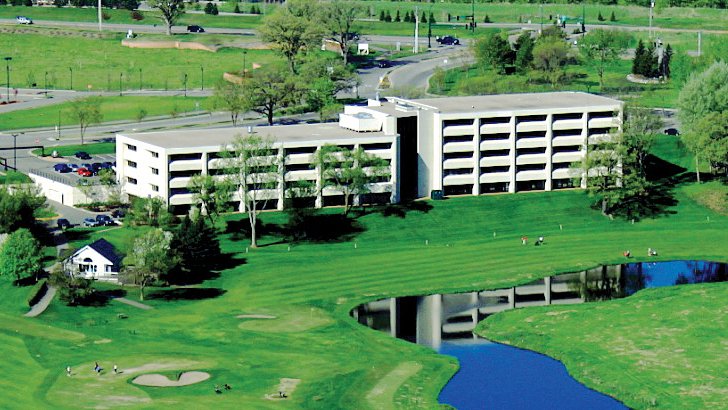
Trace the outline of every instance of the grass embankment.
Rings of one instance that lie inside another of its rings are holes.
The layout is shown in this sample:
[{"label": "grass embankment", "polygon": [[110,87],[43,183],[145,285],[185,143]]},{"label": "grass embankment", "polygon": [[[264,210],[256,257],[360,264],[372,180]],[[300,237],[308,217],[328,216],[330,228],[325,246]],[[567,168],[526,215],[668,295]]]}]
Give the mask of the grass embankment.
[{"label": "grass embankment", "polygon": [[7,171],[0,171],[0,185],[9,184],[7,185],[14,184],[32,183],[32,181],[26,174],[15,171],[9,170]]},{"label": "grass embankment", "polygon": [[[440,389],[456,368],[454,362],[431,351],[364,328],[348,318],[348,311],[359,302],[389,296],[493,288],[521,283],[556,272],[576,271],[599,264],[623,262],[622,250],[658,248],[661,256],[651,260],[692,259],[725,260],[728,253],[728,218],[694,203],[680,189],[673,191],[677,204],[665,209],[666,215],[632,224],[621,220],[610,220],[589,208],[587,196],[581,191],[466,197],[393,208],[388,213],[372,212],[352,220],[351,227],[335,225],[325,216],[341,210],[325,209],[317,226],[344,233],[329,241],[290,244],[277,232],[286,219],[285,213],[263,213],[261,248],[248,250],[244,215],[225,216],[232,230],[220,236],[228,270],[196,287],[181,289],[148,289],[146,303],[155,309],[143,310],[113,301],[103,306],[70,308],[55,301],[46,313],[30,322],[47,331],[42,335],[30,334],[31,327],[17,328],[18,301],[25,301],[27,290],[4,284],[0,324],[6,355],[14,360],[3,362],[2,372],[24,382],[19,394],[0,397],[0,404],[21,407],[96,407],[125,402],[139,405],[235,408],[241,402],[254,409],[281,405],[292,408],[433,408]],[[212,374],[210,381],[181,388],[146,388],[128,383],[136,374],[201,370]],[[135,228],[77,230],[73,246],[104,236],[124,252],[142,231]],[[277,393],[282,378],[302,379],[287,401],[275,403],[264,396]],[[521,246],[519,237],[545,235],[546,247]],[[107,369],[116,363],[125,373],[93,375],[94,360]],[[701,309],[702,320],[720,323],[720,309]],[[102,286],[133,299],[137,297],[138,289]],[[382,382],[399,376],[408,377],[401,385],[383,389]],[[238,319],[241,314],[270,314],[274,319]],[[726,328],[718,328],[709,336],[717,341],[728,337]],[[234,388],[216,396],[213,385],[229,383]],[[667,305],[661,315],[680,314]],[[65,377],[66,365],[72,366],[74,376]],[[695,344],[703,338],[694,334]]]},{"label": "grass embankment", "polygon": [[[116,121],[138,121],[141,109],[146,112],[142,120],[157,116],[179,115],[198,111],[202,112],[210,110],[212,105],[209,98],[197,97],[170,96],[166,97],[144,96],[117,96],[115,97],[100,97],[101,101],[100,108],[103,122]],[[59,104],[29,109],[12,111],[0,115],[0,130],[32,128],[37,127],[52,127],[58,124],[60,118],[61,126],[68,127],[77,127],[70,129],[78,134],[78,120],[73,117],[72,110],[73,102],[65,102]]]},{"label": "grass embankment", "polygon": [[[101,154],[115,154],[116,142],[101,142],[99,143],[93,143],[73,145],[64,145],[55,147],[51,146],[45,148],[45,154],[49,156],[54,149],[58,154],[61,157],[73,157],[76,152],[80,151],[84,151],[91,155],[91,156]],[[36,155],[41,155],[41,149],[36,149],[31,152]]]},{"label": "grass embankment", "polygon": [[[89,38],[78,36],[51,36],[52,29],[47,29],[49,35],[35,34],[3,34],[0,38],[0,49],[6,50],[6,54],[12,58],[11,67],[13,74],[10,79],[10,87],[30,87],[34,82],[38,89],[50,88],[70,89],[72,81],[74,90],[86,91],[90,89],[97,91],[119,91],[121,75],[121,90],[159,89],[184,91],[184,75],[187,74],[187,90],[202,88],[203,68],[205,88],[210,88],[221,79],[224,71],[236,71],[242,69],[243,61],[242,50],[234,48],[223,48],[214,53],[197,50],[127,48],[121,45],[122,34],[116,33],[108,38]],[[249,68],[254,63],[265,65],[281,59],[268,50],[247,50],[246,64]]]}]

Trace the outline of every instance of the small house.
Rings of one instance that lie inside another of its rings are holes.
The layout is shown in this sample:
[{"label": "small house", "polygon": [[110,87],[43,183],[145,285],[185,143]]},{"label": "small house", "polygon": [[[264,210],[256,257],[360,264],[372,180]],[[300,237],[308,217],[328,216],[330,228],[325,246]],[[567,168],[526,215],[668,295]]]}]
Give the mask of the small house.
[{"label": "small house", "polygon": [[100,239],[83,247],[75,252],[66,260],[64,264],[66,271],[75,276],[77,275],[89,279],[94,279],[102,281],[118,282],[118,276],[121,266],[121,258],[116,252],[112,244],[104,239]]}]

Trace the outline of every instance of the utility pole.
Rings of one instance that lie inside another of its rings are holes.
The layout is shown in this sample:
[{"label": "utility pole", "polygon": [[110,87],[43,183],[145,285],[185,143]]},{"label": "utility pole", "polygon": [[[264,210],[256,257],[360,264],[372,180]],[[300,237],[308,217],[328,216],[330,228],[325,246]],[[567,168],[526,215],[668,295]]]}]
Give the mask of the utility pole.
[{"label": "utility pole", "polygon": [[418,7],[415,7],[415,26],[414,43],[413,52],[415,53],[419,53],[419,26],[420,22],[419,9]]},{"label": "utility pole", "polygon": [[540,33],[544,32],[543,31],[543,1],[540,5]]},{"label": "utility pole", "polygon": [[653,35],[652,30],[653,10],[655,4],[654,0],[652,0],[650,4],[649,17],[649,29],[648,34],[649,32],[649,38],[651,39]]},{"label": "utility pole", "polygon": [[120,73],[119,80],[119,96],[122,96],[122,87],[123,73]]},{"label": "utility pole", "polygon": [[9,64],[12,59],[12,57],[4,57],[4,58],[6,62],[6,85],[7,99],[7,103],[11,102],[10,101],[9,84],[9,72],[10,74]]},{"label": "utility pole", "polygon": [[432,0],[430,0],[429,14],[428,19],[428,50],[432,48],[431,41],[431,37],[432,31],[431,33],[432,19],[433,15],[432,14]]},{"label": "utility pole", "polygon": [[472,0],[471,3],[471,30],[474,34],[475,30],[475,17],[474,8],[475,0]]}]

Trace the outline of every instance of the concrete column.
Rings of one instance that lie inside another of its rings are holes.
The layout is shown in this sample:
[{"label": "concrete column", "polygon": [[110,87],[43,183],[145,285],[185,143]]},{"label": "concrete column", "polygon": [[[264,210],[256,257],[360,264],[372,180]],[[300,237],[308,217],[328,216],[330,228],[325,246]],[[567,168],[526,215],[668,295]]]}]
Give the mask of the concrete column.
[{"label": "concrete column", "polygon": [[510,126],[511,129],[510,134],[511,149],[509,158],[510,158],[510,171],[511,176],[509,184],[509,193],[516,193],[516,179],[517,169],[516,165],[517,149],[517,132],[516,134],[517,125],[516,116],[514,115],[511,117]]},{"label": "concrete column", "polygon": [[585,294],[586,289],[586,285],[587,271],[582,271],[580,272],[579,273],[579,277],[580,289],[582,289],[583,290],[580,295],[581,300],[584,301],[586,300],[586,292]]},{"label": "concrete column", "polygon": [[[582,118],[582,133],[584,157],[585,158],[589,151],[588,134],[588,112],[584,112]],[[585,190],[587,186],[587,170],[582,170],[582,174],[581,178],[580,187]]]},{"label": "concrete column", "polygon": [[392,337],[397,337],[399,333],[398,324],[398,304],[396,298],[390,298],[390,305],[389,309],[390,315],[390,333]]},{"label": "concrete column", "polygon": [[201,172],[203,176],[209,174],[209,153],[205,152],[203,152],[201,157],[202,163],[202,168]]},{"label": "concrete column", "polygon": [[277,193],[278,197],[277,202],[277,210],[283,210],[285,201],[285,162],[284,148],[280,147],[278,151],[278,169],[277,176],[278,180],[277,189]]},{"label": "concrete column", "polygon": [[[323,205],[323,197],[322,188],[323,184],[322,179],[322,171],[320,166],[316,165],[315,169],[316,175],[316,193],[315,208],[321,208]],[[321,149],[321,146],[318,146],[316,150]]]},{"label": "concrete column", "polygon": [[546,148],[545,152],[546,156],[546,161],[545,170],[546,172],[545,191],[551,191],[552,189],[553,165],[552,161],[553,151],[552,147],[553,139],[553,114],[548,114],[546,120],[547,125],[546,134]]},{"label": "concrete column", "polygon": [[390,178],[391,188],[390,203],[400,203],[401,188],[399,180],[400,168],[399,156],[401,153],[400,136],[398,135],[394,138],[390,152],[391,153],[390,168],[391,177]]},{"label": "concrete column", "polygon": [[480,122],[481,122],[479,118],[475,118],[473,126],[474,130],[473,141],[473,158],[474,162],[473,175],[474,179],[473,184],[472,195],[480,195],[480,168],[479,164],[480,160]]},{"label": "concrete column", "polygon": [[516,289],[517,288],[513,287],[509,290],[508,296],[509,308],[513,310],[516,306]]},{"label": "concrete column", "polygon": [[[471,312],[473,324],[473,326],[474,330],[478,323],[478,311],[479,301],[478,292],[474,292],[472,293],[471,294],[471,299],[470,301],[473,308]],[[473,339],[477,338],[477,337],[474,332],[473,335]]]},{"label": "concrete column", "polygon": [[416,343],[429,346],[436,349],[440,346],[442,338],[442,295],[437,294],[418,298],[417,311],[416,336]]},{"label": "concrete column", "polygon": [[544,288],[545,301],[546,305],[550,305],[552,302],[552,291],[551,289],[552,277],[549,276],[544,278],[544,284],[545,290]]}]

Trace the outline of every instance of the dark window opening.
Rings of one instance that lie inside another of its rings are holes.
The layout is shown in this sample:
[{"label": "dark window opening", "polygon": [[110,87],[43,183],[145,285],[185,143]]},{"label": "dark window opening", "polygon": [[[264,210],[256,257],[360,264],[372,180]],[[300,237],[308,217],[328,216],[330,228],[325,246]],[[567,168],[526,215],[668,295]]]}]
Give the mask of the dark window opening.
[{"label": "dark window opening", "polygon": [[495,150],[481,151],[481,157],[485,158],[488,157],[498,157],[509,156],[510,154],[510,150],[508,149],[503,149],[501,150]]},{"label": "dark window opening", "polygon": [[446,196],[453,195],[471,195],[473,186],[472,184],[466,184],[462,185],[445,186],[443,189]]},{"label": "dark window opening", "polygon": [[509,192],[509,182],[500,182],[498,183],[486,183],[480,184],[480,193],[483,194],[494,193]]},{"label": "dark window opening", "polygon": [[545,190],[545,181],[541,180],[542,181],[521,181],[517,182],[517,191],[538,191]]}]

